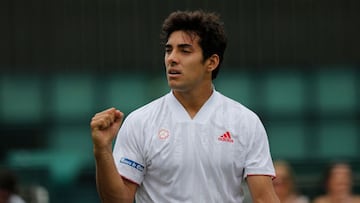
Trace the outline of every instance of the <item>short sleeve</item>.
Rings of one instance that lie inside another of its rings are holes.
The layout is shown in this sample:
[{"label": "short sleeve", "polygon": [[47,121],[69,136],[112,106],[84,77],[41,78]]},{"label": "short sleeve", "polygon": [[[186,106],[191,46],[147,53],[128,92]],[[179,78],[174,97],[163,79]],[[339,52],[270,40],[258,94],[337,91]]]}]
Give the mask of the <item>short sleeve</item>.
[{"label": "short sleeve", "polygon": [[143,141],[141,131],[141,127],[138,122],[135,126],[135,122],[133,118],[129,115],[127,119],[123,123],[119,131],[114,145],[113,154],[116,166],[120,175],[129,180],[138,184],[140,184],[143,180],[146,168],[143,154]]},{"label": "short sleeve", "polygon": [[265,129],[263,125],[258,117],[256,117],[257,119],[254,126],[250,130],[250,141],[245,162],[244,177],[251,175],[265,175],[275,177],[275,172],[270,152],[269,144],[267,135]]}]

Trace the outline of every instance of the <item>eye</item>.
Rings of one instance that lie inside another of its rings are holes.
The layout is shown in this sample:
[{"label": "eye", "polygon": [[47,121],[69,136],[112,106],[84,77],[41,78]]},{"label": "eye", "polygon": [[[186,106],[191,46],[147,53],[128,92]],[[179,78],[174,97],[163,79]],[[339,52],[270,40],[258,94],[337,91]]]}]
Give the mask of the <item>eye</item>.
[{"label": "eye", "polygon": [[170,52],[171,54],[172,49],[168,47],[165,48],[165,53],[169,54]]},{"label": "eye", "polygon": [[184,53],[191,53],[191,50],[189,49],[185,49],[187,48],[180,50]]}]

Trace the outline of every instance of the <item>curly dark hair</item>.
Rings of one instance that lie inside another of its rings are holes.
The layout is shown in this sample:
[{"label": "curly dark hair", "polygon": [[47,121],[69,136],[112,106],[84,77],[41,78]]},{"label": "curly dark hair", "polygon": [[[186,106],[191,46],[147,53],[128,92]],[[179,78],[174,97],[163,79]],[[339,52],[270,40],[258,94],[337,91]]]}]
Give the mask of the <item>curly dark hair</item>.
[{"label": "curly dark hair", "polygon": [[224,53],[226,48],[227,42],[227,38],[224,29],[224,25],[220,18],[218,14],[211,12],[207,12],[200,10],[195,11],[177,11],[170,14],[164,21],[162,27],[162,31],[161,38],[164,45],[168,40],[169,36],[175,31],[179,31],[179,30],[187,32],[194,33],[200,37],[199,44],[202,49],[203,55],[204,60],[208,59],[211,55],[216,54],[219,56],[219,64],[217,68],[212,72],[212,79],[215,79],[218,74],[220,67],[224,57]]}]

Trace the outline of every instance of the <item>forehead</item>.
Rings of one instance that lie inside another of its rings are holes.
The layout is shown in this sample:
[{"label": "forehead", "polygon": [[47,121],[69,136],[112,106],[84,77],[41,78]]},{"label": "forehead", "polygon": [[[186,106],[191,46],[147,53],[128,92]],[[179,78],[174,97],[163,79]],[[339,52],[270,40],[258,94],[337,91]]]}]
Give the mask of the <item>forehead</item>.
[{"label": "forehead", "polygon": [[343,164],[339,164],[339,165],[334,166],[331,172],[333,174],[338,174],[342,173],[343,175],[343,173],[348,174],[346,173],[351,173],[351,171],[349,167],[348,166]]},{"label": "forehead", "polygon": [[194,32],[188,31],[175,31],[171,33],[166,44],[176,45],[177,44],[187,44],[195,46],[198,45],[199,40],[199,36]]}]

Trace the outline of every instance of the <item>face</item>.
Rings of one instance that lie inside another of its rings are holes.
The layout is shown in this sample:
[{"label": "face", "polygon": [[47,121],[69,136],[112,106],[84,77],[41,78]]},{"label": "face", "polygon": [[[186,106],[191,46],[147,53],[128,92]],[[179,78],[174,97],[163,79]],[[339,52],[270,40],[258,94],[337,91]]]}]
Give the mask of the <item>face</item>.
[{"label": "face", "polygon": [[291,194],[293,188],[292,187],[291,177],[290,175],[287,167],[283,165],[279,164],[280,165],[275,165],[276,177],[273,181],[274,188],[276,193],[279,197],[285,197]]},{"label": "face", "polygon": [[210,83],[211,85],[211,72],[214,68],[211,58],[206,60],[203,59],[202,49],[199,44],[199,37],[194,34],[190,34],[183,31],[174,31],[169,37],[167,42],[165,46],[165,63],[168,83],[171,89],[175,91],[182,92],[186,92],[191,91],[197,88],[200,88],[204,85]]},{"label": "face", "polygon": [[328,188],[329,192],[341,194],[346,194],[350,193],[352,185],[351,174],[351,170],[347,165],[343,164],[339,164],[333,168],[330,173],[330,176],[328,180]]}]

